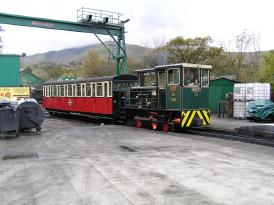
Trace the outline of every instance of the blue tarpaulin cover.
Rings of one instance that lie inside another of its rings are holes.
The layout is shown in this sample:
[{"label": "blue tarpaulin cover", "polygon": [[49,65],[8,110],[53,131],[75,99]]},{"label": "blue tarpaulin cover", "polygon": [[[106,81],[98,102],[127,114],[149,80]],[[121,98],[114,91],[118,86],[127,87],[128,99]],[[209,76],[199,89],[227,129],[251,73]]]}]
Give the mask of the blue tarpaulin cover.
[{"label": "blue tarpaulin cover", "polygon": [[247,115],[249,119],[258,120],[270,120],[270,119],[274,120],[274,103],[270,100],[256,100],[258,101],[249,102],[247,108]]}]

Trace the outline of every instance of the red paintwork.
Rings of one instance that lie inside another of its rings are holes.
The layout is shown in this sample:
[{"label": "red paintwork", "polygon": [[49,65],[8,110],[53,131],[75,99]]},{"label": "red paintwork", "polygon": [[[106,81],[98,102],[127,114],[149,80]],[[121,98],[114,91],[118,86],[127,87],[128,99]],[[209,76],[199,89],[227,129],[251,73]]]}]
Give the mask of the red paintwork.
[{"label": "red paintwork", "polygon": [[104,114],[109,115],[113,114],[113,101],[111,97],[105,98],[107,97],[44,97],[43,100],[43,107],[46,109],[50,109],[64,111],[79,112],[95,114]]}]

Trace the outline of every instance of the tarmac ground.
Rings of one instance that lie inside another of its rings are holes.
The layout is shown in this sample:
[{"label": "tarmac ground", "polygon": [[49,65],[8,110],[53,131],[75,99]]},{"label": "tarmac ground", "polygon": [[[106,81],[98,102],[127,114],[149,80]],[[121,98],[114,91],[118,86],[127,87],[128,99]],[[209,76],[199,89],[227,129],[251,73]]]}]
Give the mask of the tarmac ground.
[{"label": "tarmac ground", "polygon": [[115,204],[119,205],[130,204],[213,204],[274,204],[274,148],[239,142],[178,133],[155,131],[117,125],[103,125],[72,121],[65,119],[47,118],[42,127],[42,132],[38,134],[31,132],[24,133],[18,138],[9,138],[5,140],[0,140],[0,154],[1,158],[0,169],[0,204],[24,204],[28,205],[57,204],[104,204],[108,205]]}]

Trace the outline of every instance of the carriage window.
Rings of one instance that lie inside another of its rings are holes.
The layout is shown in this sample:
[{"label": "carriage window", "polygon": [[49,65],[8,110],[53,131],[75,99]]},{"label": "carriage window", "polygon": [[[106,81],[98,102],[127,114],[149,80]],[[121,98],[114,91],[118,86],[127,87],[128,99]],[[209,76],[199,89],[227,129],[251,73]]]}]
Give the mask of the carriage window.
[{"label": "carriage window", "polygon": [[67,95],[68,86],[66,85],[64,85],[64,96],[68,96]]},{"label": "carriage window", "polygon": [[112,95],[112,82],[109,82],[109,89],[108,96],[111,97]]},{"label": "carriage window", "polygon": [[84,98],[86,95],[86,84],[81,84],[81,94]]},{"label": "carriage window", "polygon": [[57,96],[57,86],[52,86],[52,96]]},{"label": "carriage window", "polygon": [[67,95],[71,97],[73,92],[72,91],[72,85],[68,85],[68,91]]},{"label": "carriage window", "polygon": [[205,87],[209,86],[209,70],[206,69],[202,69],[201,72],[201,85]]},{"label": "carriage window", "polygon": [[49,93],[49,86],[46,86],[46,96],[50,96]]},{"label": "carriage window", "polygon": [[168,84],[179,84],[180,82],[180,69],[178,68],[174,69],[169,69],[168,72]]},{"label": "carriage window", "polygon": [[163,88],[164,87],[166,86],[166,74],[165,70],[163,71],[159,71],[158,74],[158,86]]},{"label": "carriage window", "polygon": [[96,96],[96,84],[94,82],[92,85],[92,96]]},{"label": "carriage window", "polygon": [[200,84],[199,72],[199,68],[184,68],[184,85],[187,86],[199,86]]},{"label": "carriage window", "polygon": [[97,83],[96,92],[97,90],[96,95],[98,97],[103,97],[103,87],[102,83]]},{"label": "carriage window", "polygon": [[59,96],[64,96],[64,86],[62,85],[61,84],[60,89]]},{"label": "carriage window", "polygon": [[104,97],[107,97],[108,95],[108,82],[105,82],[104,85]]},{"label": "carriage window", "polygon": [[91,84],[86,84],[86,96],[91,96],[92,92],[91,94]]},{"label": "carriage window", "polygon": [[81,86],[79,85],[75,86],[77,87],[76,92],[76,96],[81,96]]}]

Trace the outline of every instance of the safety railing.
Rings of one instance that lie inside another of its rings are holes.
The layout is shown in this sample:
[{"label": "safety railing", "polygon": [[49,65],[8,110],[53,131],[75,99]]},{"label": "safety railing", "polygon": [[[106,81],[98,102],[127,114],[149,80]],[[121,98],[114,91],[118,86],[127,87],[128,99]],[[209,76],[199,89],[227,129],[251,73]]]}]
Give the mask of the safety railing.
[{"label": "safety railing", "polygon": [[125,91],[125,107],[132,108],[152,109],[156,108],[158,103],[157,95],[156,94],[156,90],[146,90],[144,91],[140,90],[136,91],[128,90],[129,91]]},{"label": "safety railing", "polygon": [[94,9],[88,8],[81,7],[83,8],[78,9],[77,12],[77,20],[78,22],[82,22],[84,20],[89,16],[91,17],[91,21],[94,22],[102,22],[106,19],[104,18],[108,18],[108,23],[116,24],[120,24],[121,22],[121,18],[122,14],[120,13],[108,11]]}]

